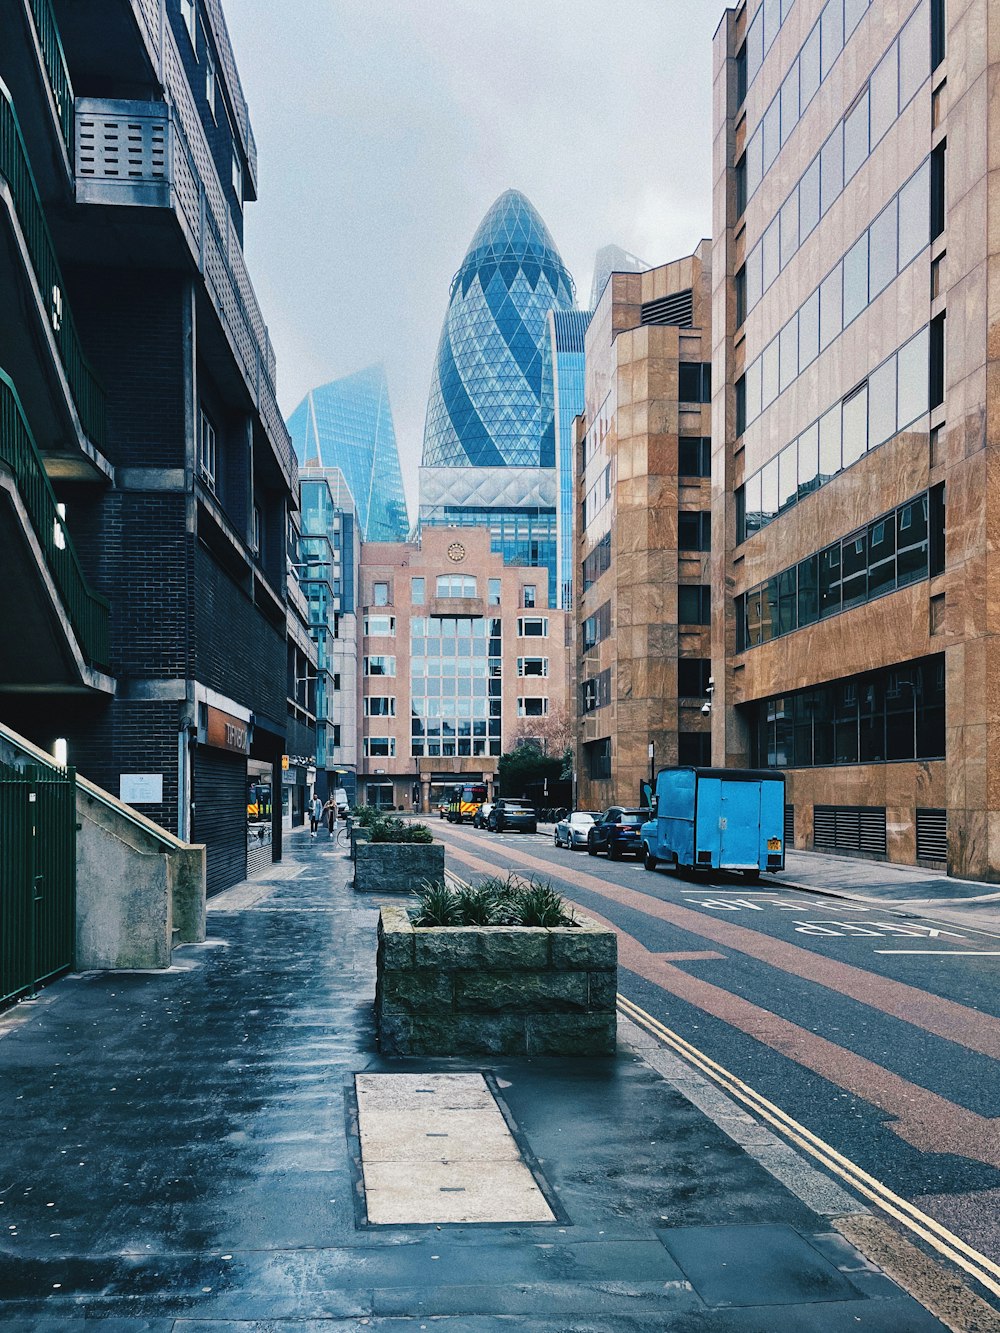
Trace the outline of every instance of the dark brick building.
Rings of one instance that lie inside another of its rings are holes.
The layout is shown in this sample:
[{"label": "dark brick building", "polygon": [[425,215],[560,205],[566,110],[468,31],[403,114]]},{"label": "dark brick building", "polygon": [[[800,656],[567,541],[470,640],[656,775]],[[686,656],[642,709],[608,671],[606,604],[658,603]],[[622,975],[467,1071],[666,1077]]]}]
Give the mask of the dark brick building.
[{"label": "dark brick building", "polygon": [[61,741],[79,770],[182,837],[207,843],[210,893],[246,874],[248,774],[273,784],[271,815],[273,856],[281,855],[281,754],[312,754],[309,644],[288,605],[289,537],[297,493],[296,461],[275,400],[275,358],[242,255],[243,208],[256,197],[256,149],[219,0],[0,0],[0,482],[0,557],[9,576],[0,588],[0,720],[51,750]]}]

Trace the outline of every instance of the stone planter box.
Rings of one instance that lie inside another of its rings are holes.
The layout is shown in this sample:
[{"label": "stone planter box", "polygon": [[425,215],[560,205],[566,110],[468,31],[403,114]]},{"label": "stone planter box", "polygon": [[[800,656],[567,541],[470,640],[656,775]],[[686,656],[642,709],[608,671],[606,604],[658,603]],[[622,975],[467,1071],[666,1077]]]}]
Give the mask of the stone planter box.
[{"label": "stone planter box", "polygon": [[442,843],[378,843],[358,841],[355,846],[355,889],[360,892],[377,893],[410,893],[417,889],[422,881],[444,880],[445,850]]},{"label": "stone planter box", "polygon": [[382,907],[378,931],[376,1019],[379,1050],[385,1055],[602,1055],[614,1053],[616,1040],[617,938],[614,932],[581,915],[577,927],[413,927],[405,907]]},{"label": "stone planter box", "polygon": [[367,844],[370,840],[370,831],[366,828],[357,827],[349,830],[350,835],[351,853],[352,859],[356,859],[356,853],[357,845],[362,842]]}]

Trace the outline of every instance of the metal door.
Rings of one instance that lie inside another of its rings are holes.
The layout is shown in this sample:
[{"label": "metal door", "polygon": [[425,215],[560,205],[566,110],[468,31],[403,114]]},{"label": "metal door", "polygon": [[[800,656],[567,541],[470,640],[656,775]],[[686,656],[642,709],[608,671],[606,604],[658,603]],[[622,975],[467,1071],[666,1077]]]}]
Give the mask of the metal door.
[{"label": "metal door", "polygon": [[0,1004],[34,992],[37,986],[73,966],[75,941],[76,820],[75,770],[31,766],[21,771],[0,763]]},{"label": "metal door", "polygon": [[737,868],[752,868],[760,865],[760,825],[761,801],[760,784],[756,782],[728,782],[724,780],[720,784],[720,863],[722,867]]}]

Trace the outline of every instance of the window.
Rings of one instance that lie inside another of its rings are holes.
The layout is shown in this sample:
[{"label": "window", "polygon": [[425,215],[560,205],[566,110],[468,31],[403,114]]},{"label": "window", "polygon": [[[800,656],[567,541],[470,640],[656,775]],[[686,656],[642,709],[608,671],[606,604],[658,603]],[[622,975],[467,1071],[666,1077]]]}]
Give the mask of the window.
[{"label": "window", "polygon": [[818,223],[820,215],[820,158],[818,154],[801,178],[798,191],[799,199],[799,216],[800,238],[804,241]]},{"label": "window", "polygon": [[711,663],[709,659],[680,657],[678,661],[678,697],[700,698],[706,694],[711,673]]},{"label": "window", "polygon": [[844,400],[842,422],[842,467],[846,469],[863,456],[867,450],[868,389],[867,381]]},{"label": "window", "polygon": [[389,586],[388,582],[375,582],[373,585],[372,600],[372,604],[376,606],[385,606],[389,605]]},{"label": "window", "polygon": [[341,746],[341,724],[332,724],[330,728],[331,744],[333,748],[337,748]]},{"label": "window", "polygon": [[395,677],[396,673],[396,658],[392,656],[364,656],[363,661],[363,672],[366,677],[374,677],[378,676]]},{"label": "window", "polygon": [[747,312],[747,282],[746,267],[745,265],[736,272],[734,280],[736,312],[736,328],[740,329],[745,321]]},{"label": "window", "polygon": [[583,745],[589,777],[593,780],[606,780],[611,778],[611,741],[609,737]]},{"label": "window", "polygon": [[193,46],[196,42],[197,23],[196,14],[196,0],[180,0],[180,6],[182,18]]},{"label": "window", "polygon": [[394,737],[378,736],[364,738],[364,753],[366,757],[374,758],[379,757],[395,757],[396,751],[396,741]]},{"label": "window", "polygon": [[241,159],[238,151],[234,144],[232,155],[232,187],[237,201],[242,207],[243,199],[243,169]]},{"label": "window", "polygon": [[931,0],[931,63],[932,71],[937,69],[944,59],[946,52],[946,23],[945,0]]},{"label": "window", "polygon": [[920,4],[900,34],[899,41],[899,105],[901,109],[905,107],[928,77],[930,35],[928,31],[928,13],[926,4]]},{"label": "window", "polygon": [[610,533],[606,533],[597,544],[594,549],[582,562],[582,571],[583,588],[586,592],[597,580],[600,576],[610,568],[611,560]]},{"label": "window", "polygon": [[396,620],[394,616],[382,615],[366,615],[363,619],[363,632],[365,636],[378,636],[395,637]]},{"label": "window", "polygon": [[423,605],[425,601],[425,579],[422,577],[413,577],[411,580],[411,601],[413,605]]},{"label": "window", "polygon": [[929,407],[934,408],[943,403],[945,397],[946,377],[946,316],[943,312],[933,319],[930,326],[929,359]]},{"label": "window", "polygon": [[899,193],[899,223],[898,262],[900,270],[904,268],[928,245],[930,230],[928,219],[931,208],[930,192],[931,186],[931,169],[926,162],[910,178]]},{"label": "window", "polygon": [[610,636],[611,630],[611,609],[610,602],[605,602],[595,613],[584,620],[582,630],[582,642],[584,652],[588,651]]},{"label": "window", "polygon": [[488,600],[490,605],[499,606],[501,603],[501,596],[502,580],[498,578],[492,578],[488,580]]},{"label": "window", "polygon": [[517,662],[517,673],[519,677],[535,676],[540,677],[547,677],[549,662],[547,657],[518,657]]},{"label": "window", "polygon": [[205,94],[208,107],[214,121],[216,117],[216,68],[207,34],[203,31],[204,56],[205,60]]},{"label": "window", "polygon": [[251,541],[252,551],[259,556],[261,552],[262,528],[262,516],[260,507],[257,505],[253,505]]},{"label": "window", "polygon": [[896,118],[898,111],[898,46],[894,43],[874,71],[870,83],[870,141],[872,148],[879,143]]},{"label": "window", "polygon": [[869,90],[866,86],[849,110],[844,121],[844,180],[845,184],[851,180],[868,156],[869,152]]},{"label": "window", "polygon": [[518,619],[518,637],[548,637],[548,617],[523,617]]},{"label": "window", "polygon": [[711,364],[707,362],[683,362],[679,362],[679,398],[680,402],[707,403],[711,402]]},{"label": "window", "polygon": [[897,238],[898,234],[897,215],[898,200],[894,199],[873,222],[869,230],[869,291],[871,301],[896,277],[898,268]]},{"label": "window", "polygon": [[523,697],[518,699],[518,717],[542,717],[548,714],[548,699],[544,697]]},{"label": "window", "polygon": [[678,549],[684,551],[709,551],[711,547],[711,513],[706,511],[680,511],[678,515]]},{"label": "window", "polygon": [[679,585],[678,590],[678,623],[684,625],[706,625],[710,623],[710,614],[711,590],[709,585]]},{"label": "window", "polygon": [[869,237],[867,231],[855,244],[843,259],[843,327],[848,326],[866,306],[869,298],[868,279],[868,247]]},{"label": "window", "polygon": [[897,429],[902,430],[928,411],[929,395],[929,327],[926,327],[901,347],[897,355]]},{"label": "window", "polygon": [[438,575],[436,582],[436,597],[473,598],[477,596],[477,582],[474,576],[455,574],[450,575]]},{"label": "window", "polygon": [[536,605],[536,585],[532,584],[522,585],[522,606],[525,608],[534,608]]},{"label": "window", "polygon": [[686,732],[680,731],[678,735],[678,762],[680,766],[707,767],[711,765],[711,734],[707,732]]},{"label": "window", "polygon": [[583,681],[581,688],[581,712],[588,713],[596,711],[610,704],[611,692],[610,688],[611,678],[611,670],[607,668],[595,677]]},{"label": "window", "polygon": [[820,154],[821,194],[821,214],[825,215],[843,190],[844,180],[844,142],[842,125],[838,125],[822,146]]},{"label": "window", "polygon": [[735,397],[735,429],[737,438],[745,432],[748,417],[747,408],[747,393],[746,376],[741,376],[736,382],[734,387]]},{"label": "window", "polygon": [[678,471],[680,477],[711,477],[711,437],[683,437],[679,438]]},{"label": "window", "polygon": [[341,673],[334,673],[332,680],[332,687],[334,691],[339,691],[341,688]]},{"label": "window", "polygon": [[199,448],[199,472],[202,480],[214,491],[217,484],[217,440],[215,427],[203,409],[200,413]]},{"label": "window", "polygon": [[945,227],[946,197],[946,142],[944,141],[933,150],[931,157],[930,194],[930,236],[932,240],[941,235]]},{"label": "window", "polygon": [[820,19],[821,41],[821,78],[825,79],[840,53],[843,46],[843,8],[841,0],[831,0],[824,8]]},{"label": "window", "polygon": [[396,700],[394,696],[367,696],[364,700],[364,717],[394,717],[396,713]]}]

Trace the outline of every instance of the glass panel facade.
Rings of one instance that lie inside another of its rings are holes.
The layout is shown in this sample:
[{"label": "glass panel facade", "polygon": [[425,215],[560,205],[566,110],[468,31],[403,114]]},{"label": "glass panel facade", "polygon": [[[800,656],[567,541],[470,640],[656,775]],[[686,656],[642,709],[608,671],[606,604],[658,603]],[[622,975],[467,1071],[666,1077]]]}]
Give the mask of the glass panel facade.
[{"label": "glass panel facade", "polygon": [[434,618],[414,617],[411,622],[411,756],[445,757],[499,755],[501,751],[502,697],[502,662],[499,618]]}]

